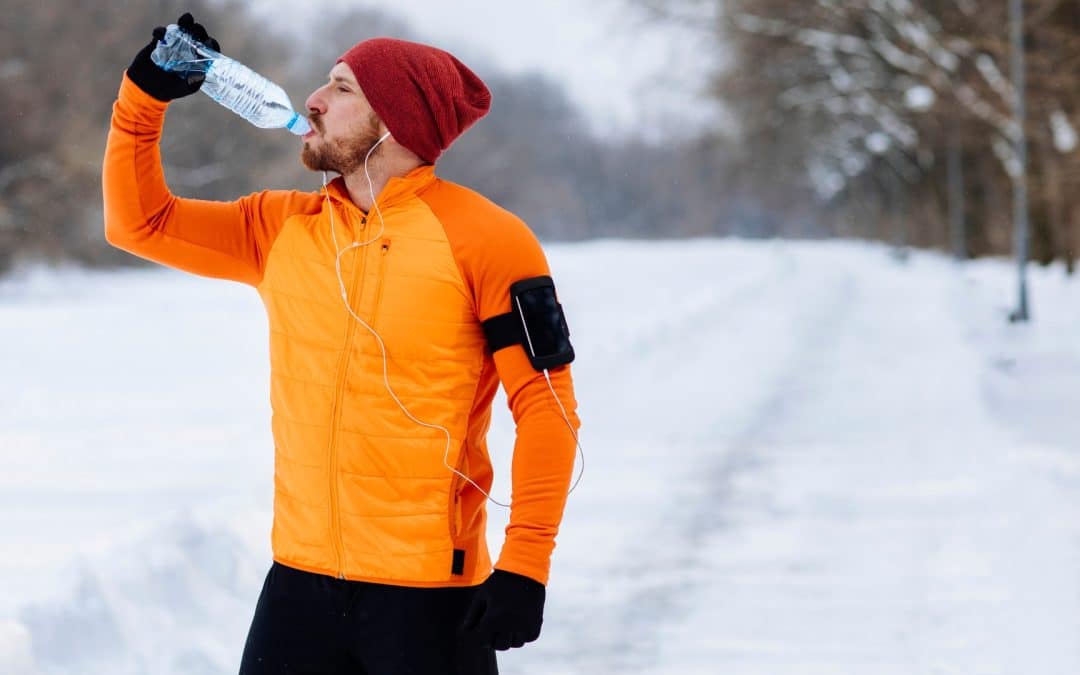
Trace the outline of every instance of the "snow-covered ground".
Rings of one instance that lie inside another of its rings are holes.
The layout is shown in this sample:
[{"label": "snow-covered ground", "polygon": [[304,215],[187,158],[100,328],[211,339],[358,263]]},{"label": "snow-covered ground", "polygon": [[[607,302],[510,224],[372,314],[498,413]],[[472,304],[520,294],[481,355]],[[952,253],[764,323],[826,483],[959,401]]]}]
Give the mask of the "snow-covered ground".
[{"label": "snow-covered ground", "polygon": [[[1080,668],[1080,285],[1057,269],[1032,269],[1033,325],[1009,327],[1004,320],[1013,298],[1013,267],[1001,261],[956,265],[936,255],[918,254],[901,264],[882,247],[850,243],[697,241],[552,245],[549,252],[573,332],[587,474],[570,501],[554,564],[542,640],[500,657],[506,673],[793,674],[1076,674]],[[257,295],[242,286],[159,271],[90,274],[35,270],[0,284],[0,674],[150,674],[233,673],[268,558],[272,472],[265,321]],[[500,398],[491,440],[499,472],[494,495],[507,498],[512,423]],[[507,514],[494,506],[490,538],[497,551]]]}]

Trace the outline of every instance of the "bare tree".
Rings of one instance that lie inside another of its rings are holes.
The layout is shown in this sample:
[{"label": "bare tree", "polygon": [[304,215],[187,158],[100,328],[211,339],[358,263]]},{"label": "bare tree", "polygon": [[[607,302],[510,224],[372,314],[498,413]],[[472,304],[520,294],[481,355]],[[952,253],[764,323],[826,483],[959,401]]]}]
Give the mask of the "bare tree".
[{"label": "bare tree", "polygon": [[[1034,211],[1033,252],[1039,260],[1075,257],[1075,207],[1069,202],[1076,158],[1077,64],[1080,60],[1080,6],[1058,0],[1027,0],[1024,31],[1028,78],[1028,123],[1020,130],[1012,113],[1016,93],[1010,75],[1007,3],[979,3],[969,0],[690,0],[663,3],[639,0],[664,20],[695,23],[715,34],[717,48],[729,52],[728,66],[715,74],[711,94],[721,99],[739,122],[741,140],[777,165],[797,168],[796,180],[813,186],[822,208],[842,222],[855,223],[856,235],[887,239],[896,235],[879,223],[902,214],[908,239],[914,243],[972,250],[975,254],[1007,252],[1011,222],[996,196],[1018,177],[1017,138],[1026,137],[1035,159],[1030,177]],[[959,244],[949,225],[950,198],[954,231],[961,213],[971,226]],[[954,189],[947,190],[948,158],[952,154]],[[896,213],[903,203],[920,205],[919,212]],[[770,172],[768,180],[789,179],[789,174]]]}]

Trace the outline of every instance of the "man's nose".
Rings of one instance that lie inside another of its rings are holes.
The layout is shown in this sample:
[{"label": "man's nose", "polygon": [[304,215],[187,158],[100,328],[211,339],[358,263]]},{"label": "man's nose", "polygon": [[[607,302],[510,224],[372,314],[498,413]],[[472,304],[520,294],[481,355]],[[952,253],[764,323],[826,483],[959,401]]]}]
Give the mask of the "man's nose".
[{"label": "man's nose", "polygon": [[326,110],[325,105],[320,95],[319,96],[321,90],[315,90],[307,99],[305,102],[305,106],[309,113],[314,113],[325,114]]}]

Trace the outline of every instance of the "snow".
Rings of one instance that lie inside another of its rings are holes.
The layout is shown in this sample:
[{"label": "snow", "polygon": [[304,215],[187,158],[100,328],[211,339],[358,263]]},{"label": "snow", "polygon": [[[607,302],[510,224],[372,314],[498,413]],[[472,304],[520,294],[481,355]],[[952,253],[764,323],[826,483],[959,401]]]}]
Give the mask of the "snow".
[{"label": "snow", "polygon": [[823,199],[829,199],[842,190],[845,184],[845,178],[843,174],[830,164],[819,159],[811,161],[808,166],[809,177],[816,193]]},{"label": "snow", "polygon": [[1015,91],[1009,79],[1004,76],[998,67],[997,63],[990,54],[981,53],[975,59],[976,68],[983,78],[990,86],[1001,98],[1005,102],[1011,105],[1015,97]]},{"label": "snow", "polygon": [[875,131],[867,135],[865,139],[866,148],[871,152],[878,155],[883,154],[888,151],[892,144],[892,139],[885,133]]},{"label": "snow", "polygon": [[936,100],[936,94],[931,88],[924,85],[917,85],[907,89],[904,96],[905,104],[910,109],[921,112],[928,110],[933,106]]},{"label": "snow", "polygon": [[[504,672],[538,673],[1063,674],[1080,670],[1080,386],[1080,287],[1056,268],[1030,270],[1034,324],[1008,325],[1015,269],[1003,260],[958,264],[920,252],[899,263],[885,248],[866,244],[700,240],[688,242],[601,242],[547,247],[574,336],[586,474],[569,505],[555,555],[543,636],[538,642],[499,657]],[[235,672],[248,622],[267,566],[272,472],[265,320],[256,294],[242,286],[161,271],[99,273],[32,270],[0,284],[3,387],[0,399],[0,672],[15,675]],[[505,501],[513,429],[500,398],[490,439],[498,474],[493,496]],[[490,537],[497,551],[507,513],[493,507]]]},{"label": "snow", "polygon": [[998,135],[995,135],[991,140],[991,146],[995,154],[1001,162],[1008,176],[1014,180],[1019,180],[1024,173],[1025,169],[1014,144]]},{"label": "snow", "polygon": [[1077,133],[1064,111],[1058,110],[1051,114],[1050,122],[1053,135],[1054,146],[1057,151],[1064,154],[1072,152],[1077,147]]}]

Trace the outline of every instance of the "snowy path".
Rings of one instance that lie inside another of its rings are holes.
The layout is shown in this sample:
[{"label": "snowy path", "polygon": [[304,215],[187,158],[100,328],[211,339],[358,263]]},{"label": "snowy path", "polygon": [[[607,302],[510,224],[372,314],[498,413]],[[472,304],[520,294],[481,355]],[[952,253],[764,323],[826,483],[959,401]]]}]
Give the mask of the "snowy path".
[{"label": "snowy path", "polygon": [[[774,279],[783,282],[743,303],[725,303],[723,317],[679,325],[685,337],[667,342],[652,376],[686,357],[685,369],[723,389],[734,381],[749,405],[721,401],[711,415],[681,417],[682,448],[697,461],[673,484],[654,482],[659,508],[644,525],[623,529],[622,557],[593,579],[615,579],[613,598],[590,592],[593,603],[575,603],[580,619],[565,632],[568,640],[527,672],[552,672],[552,660],[568,672],[717,673],[1074,673],[1080,670],[1080,467],[1075,454],[1025,442],[994,419],[993,398],[984,393],[986,362],[969,335],[964,283],[944,265],[923,277],[908,268],[803,254]],[[715,343],[724,328],[753,336],[717,365],[702,343]],[[652,379],[655,391],[684,385],[689,379],[675,367],[668,380]],[[790,302],[796,288],[803,301]]]},{"label": "snowy path", "polygon": [[[1074,486],[1060,486],[1025,460],[1026,449],[990,419],[980,397],[980,363],[965,340],[947,277],[922,281],[907,270],[887,269],[849,279],[842,309],[825,318],[828,328],[810,337],[772,399],[741,431],[730,449],[748,460],[707,493],[726,496],[723,523],[703,546],[701,558],[708,561],[694,608],[678,626],[664,631],[666,646],[653,662],[683,672],[763,673],[1071,673],[1080,671],[1077,611],[1080,592],[1080,499]],[[715,668],[701,665],[704,653],[713,654]]]},{"label": "snowy path", "polygon": [[[937,257],[919,256],[899,266],[880,248],[849,244],[706,242],[559,246],[550,251],[580,359],[575,364],[587,462],[585,481],[571,498],[556,554],[543,639],[500,658],[507,673],[790,674],[1073,674],[1080,670],[1080,435],[1080,290],[1047,272],[1032,279],[1039,324],[1012,330],[1000,321],[1009,290],[1007,265],[985,262],[959,270]],[[82,353],[57,328],[73,311],[58,300],[53,313],[26,298],[39,290],[0,285],[0,330],[17,325],[31,336],[17,354],[14,409],[0,397],[0,528],[6,532],[0,571],[20,588],[0,611],[0,673],[232,673],[265,561],[268,494],[263,358],[263,318],[244,290],[163,273],[56,280],[61,299],[68,283],[90,284],[96,305],[80,317],[94,328]],[[499,474],[494,495],[506,497],[512,424],[499,399],[490,440]],[[111,419],[111,410],[135,403],[143,412],[136,422]],[[489,535],[497,551],[506,514],[495,508]],[[55,399],[69,415],[66,427],[42,411]],[[154,366],[154,355],[164,342],[176,362]],[[201,329],[209,321],[238,327],[222,336]],[[106,372],[115,385],[101,390],[86,383]],[[87,457],[87,434],[110,451]],[[51,363],[34,355],[49,345]],[[63,637],[87,635],[71,647]]]}]

